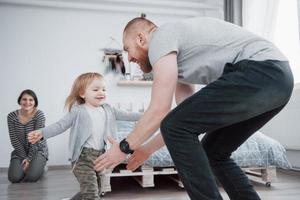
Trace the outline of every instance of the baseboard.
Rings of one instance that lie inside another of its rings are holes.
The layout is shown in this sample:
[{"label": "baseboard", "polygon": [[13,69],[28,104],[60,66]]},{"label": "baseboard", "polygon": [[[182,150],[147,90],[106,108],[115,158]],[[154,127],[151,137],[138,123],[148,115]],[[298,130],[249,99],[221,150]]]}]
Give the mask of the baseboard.
[{"label": "baseboard", "polygon": [[68,169],[72,169],[71,165],[54,165],[52,166],[48,166],[48,170],[61,170]]},{"label": "baseboard", "polygon": [[299,159],[300,155],[300,150],[288,149],[286,151],[287,157],[292,166],[292,168],[298,170],[296,169],[300,170],[300,163]]},{"label": "baseboard", "polygon": [[[52,166],[47,166],[47,169],[50,170],[66,170],[64,169],[70,170],[72,169],[71,165],[54,165]],[[0,167],[0,173],[8,172],[8,167]]]},{"label": "baseboard", "polygon": [[290,170],[300,172],[300,168],[296,167],[294,167]]},{"label": "baseboard", "polygon": [[8,168],[6,167],[0,167],[0,173],[4,173],[5,171],[5,174],[8,170]]},{"label": "baseboard", "polygon": [[[55,165],[51,166],[48,166],[48,170],[66,170],[64,169],[70,170],[72,169],[71,165]],[[294,167],[290,169],[278,169],[281,170],[288,170],[300,172],[300,168],[298,167]],[[6,167],[0,167],[0,173],[3,173],[8,171],[8,168]]]}]

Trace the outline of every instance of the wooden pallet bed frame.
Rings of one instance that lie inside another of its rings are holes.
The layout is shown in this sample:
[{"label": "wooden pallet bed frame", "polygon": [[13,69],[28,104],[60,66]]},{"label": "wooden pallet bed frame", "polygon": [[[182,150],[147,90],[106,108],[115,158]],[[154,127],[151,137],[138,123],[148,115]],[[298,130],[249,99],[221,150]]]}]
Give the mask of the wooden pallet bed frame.
[{"label": "wooden pallet bed frame", "polygon": [[[183,188],[184,187],[177,174],[178,174],[175,167],[152,167],[145,165],[142,166],[137,170],[133,172],[129,170],[126,170],[125,165],[121,164],[113,171],[106,172],[103,176],[102,187],[102,196],[107,192],[111,192],[111,188],[110,181],[112,177],[133,177],[143,188],[150,187],[154,187],[154,176],[159,175],[168,175],[169,178],[177,183],[179,187]],[[268,187],[270,187],[272,182],[277,179],[276,172],[276,167],[272,166],[268,166],[264,167],[252,167],[242,168],[248,176],[250,180],[258,182],[263,183]]]},{"label": "wooden pallet bed frame", "polygon": [[256,167],[242,168],[248,176],[250,180],[258,182],[262,182],[263,183],[268,187],[270,187],[272,182],[276,181],[277,179],[276,167],[274,166],[267,166],[265,167]]}]

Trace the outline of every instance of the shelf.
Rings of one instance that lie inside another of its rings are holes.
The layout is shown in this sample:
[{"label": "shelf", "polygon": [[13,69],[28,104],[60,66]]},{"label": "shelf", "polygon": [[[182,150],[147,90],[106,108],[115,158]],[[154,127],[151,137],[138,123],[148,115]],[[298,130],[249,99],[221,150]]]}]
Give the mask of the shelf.
[{"label": "shelf", "polygon": [[121,80],[119,81],[118,81],[117,85],[120,86],[152,86],[152,81],[135,80]]}]

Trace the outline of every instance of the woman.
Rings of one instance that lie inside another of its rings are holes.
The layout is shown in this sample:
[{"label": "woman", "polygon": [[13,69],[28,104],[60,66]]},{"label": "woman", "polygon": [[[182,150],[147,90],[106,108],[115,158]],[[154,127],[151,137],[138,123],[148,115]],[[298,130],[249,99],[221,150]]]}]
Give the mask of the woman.
[{"label": "woman", "polygon": [[37,109],[38,104],[38,100],[36,94],[31,90],[23,90],[19,96],[17,101],[21,108],[8,114],[7,118],[10,140],[12,145],[14,149],[11,154],[11,158],[8,173],[8,180],[13,183],[17,183],[22,181],[31,182],[36,182],[42,175],[44,171],[44,168],[48,159],[48,149],[46,141],[42,140],[37,143],[33,145],[28,142],[27,137],[28,133],[34,130],[43,128],[45,125],[45,119],[44,115],[42,111]]}]

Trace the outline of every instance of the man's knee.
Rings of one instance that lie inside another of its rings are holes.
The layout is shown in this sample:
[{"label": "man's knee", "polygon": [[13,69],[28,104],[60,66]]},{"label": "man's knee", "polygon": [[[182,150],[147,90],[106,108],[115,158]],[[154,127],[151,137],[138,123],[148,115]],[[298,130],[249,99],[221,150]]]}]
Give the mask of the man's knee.
[{"label": "man's knee", "polygon": [[203,145],[204,151],[205,149],[206,154],[211,166],[212,166],[219,163],[220,165],[220,163],[228,161],[229,158],[230,160],[230,155],[232,155],[221,151],[213,151],[215,150],[211,148],[206,146],[205,148]]},{"label": "man's knee", "polygon": [[167,136],[170,131],[171,125],[172,123],[170,117],[171,119],[170,114],[168,114],[161,122],[160,126],[161,134],[165,137]]},{"label": "man's knee", "polygon": [[167,130],[166,131],[167,127],[167,124],[165,120],[167,118],[165,118],[161,121],[160,125],[160,129],[163,136],[164,134]]},{"label": "man's knee", "polygon": [[204,140],[201,141],[201,143],[209,161],[211,164],[216,163],[217,163],[228,160],[230,158],[231,154],[224,151],[224,149],[222,147],[214,145],[214,142],[216,141],[209,142],[204,139]]}]

